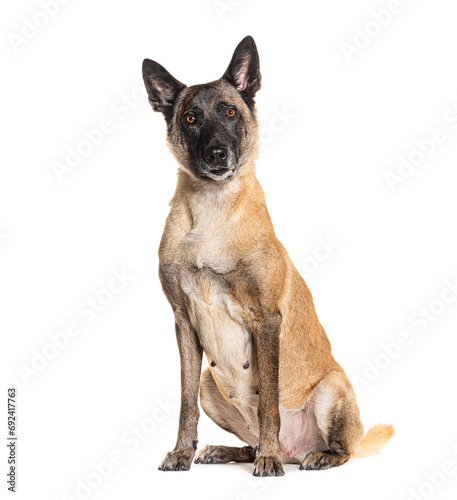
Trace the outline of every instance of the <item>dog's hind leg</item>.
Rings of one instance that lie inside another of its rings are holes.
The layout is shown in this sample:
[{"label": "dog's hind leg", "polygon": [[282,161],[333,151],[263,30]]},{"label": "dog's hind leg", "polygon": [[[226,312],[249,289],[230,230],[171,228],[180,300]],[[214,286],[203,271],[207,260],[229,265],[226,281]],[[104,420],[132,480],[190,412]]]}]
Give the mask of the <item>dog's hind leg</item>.
[{"label": "dog's hind leg", "polygon": [[258,442],[258,434],[254,433],[245,418],[238,409],[223,398],[214,380],[210,370],[206,369],[201,375],[200,388],[200,399],[201,405],[206,414],[218,425],[225,430],[236,435],[241,440],[249,445],[240,448],[224,446],[207,446],[200,451],[196,456],[195,463],[226,463],[231,461],[238,462],[254,462],[254,448]]},{"label": "dog's hind leg", "polygon": [[254,449],[250,446],[240,447],[216,446],[208,445],[200,451],[195,459],[195,463],[204,463],[202,464],[219,463],[237,462],[252,463],[254,460]]},{"label": "dog's hind leg", "polygon": [[344,464],[355,453],[363,436],[363,429],[354,391],[344,372],[339,370],[331,372],[316,384],[309,402],[310,408],[314,413],[319,431],[327,449],[323,451],[312,451],[308,453],[302,462],[300,469],[311,470],[327,469]]}]

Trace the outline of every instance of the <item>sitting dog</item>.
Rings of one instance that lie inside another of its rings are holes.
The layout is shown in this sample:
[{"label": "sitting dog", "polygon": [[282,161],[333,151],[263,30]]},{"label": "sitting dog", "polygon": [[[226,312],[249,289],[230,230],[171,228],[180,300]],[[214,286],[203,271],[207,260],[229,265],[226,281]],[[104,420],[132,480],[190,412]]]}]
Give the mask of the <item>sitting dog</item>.
[{"label": "sitting dog", "polygon": [[[207,446],[196,455],[195,463],[253,462],[255,476],[279,476],[284,474],[283,463],[299,464],[305,470],[326,469],[343,464],[351,458],[375,454],[393,434],[393,426],[377,424],[364,435],[354,391],[344,371],[332,356],[329,340],[317,317],[310,291],[281,243],[276,238],[262,189],[256,177],[254,164],[258,151],[258,128],[254,98],[261,84],[258,52],[253,37],[246,37],[239,44],[223,77],[208,84],[185,86],[156,62],[146,59],[143,64],[143,75],[150,104],[166,118],[168,144],[179,165],[177,185],[159,249],[159,274],[164,292],[173,310],[181,364],[181,404],[177,444],[159,466],[160,470],[189,470],[197,448],[198,392],[202,408],[213,421],[245,442],[245,447]],[[203,351],[210,366],[201,373]]]}]

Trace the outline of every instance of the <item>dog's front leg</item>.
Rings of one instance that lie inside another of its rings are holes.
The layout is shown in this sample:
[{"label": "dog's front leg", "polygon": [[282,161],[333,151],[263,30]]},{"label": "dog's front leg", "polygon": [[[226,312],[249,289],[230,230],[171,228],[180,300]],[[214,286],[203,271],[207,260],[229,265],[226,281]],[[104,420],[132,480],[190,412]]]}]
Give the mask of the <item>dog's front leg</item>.
[{"label": "dog's front leg", "polygon": [[251,330],[253,334],[258,362],[259,378],[259,404],[258,409],[259,431],[259,449],[254,462],[254,476],[280,476],[284,475],[279,446],[280,416],[278,407],[279,395],[278,381],[279,363],[279,338],[281,319],[280,314],[273,314],[268,317],[251,323]]},{"label": "dog's front leg", "polygon": [[202,348],[195,332],[186,319],[177,315],[176,320],[176,335],[180,354],[181,366],[181,401],[178,436],[174,450],[168,453],[158,469],[164,471],[175,470],[189,470],[197,448],[198,437],[197,428],[199,417],[198,394],[202,362]]}]

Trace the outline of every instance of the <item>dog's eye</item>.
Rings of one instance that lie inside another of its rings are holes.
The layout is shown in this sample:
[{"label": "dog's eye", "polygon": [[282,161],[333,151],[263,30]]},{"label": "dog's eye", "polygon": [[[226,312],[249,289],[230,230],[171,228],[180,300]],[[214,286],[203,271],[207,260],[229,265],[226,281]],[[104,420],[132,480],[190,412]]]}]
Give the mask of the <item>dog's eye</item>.
[{"label": "dog's eye", "polygon": [[231,108],[228,108],[226,112],[227,115],[232,118],[236,115],[236,113],[235,109]]},{"label": "dog's eye", "polygon": [[186,117],[186,119],[187,123],[191,124],[195,122],[196,119],[194,115],[190,114]]}]

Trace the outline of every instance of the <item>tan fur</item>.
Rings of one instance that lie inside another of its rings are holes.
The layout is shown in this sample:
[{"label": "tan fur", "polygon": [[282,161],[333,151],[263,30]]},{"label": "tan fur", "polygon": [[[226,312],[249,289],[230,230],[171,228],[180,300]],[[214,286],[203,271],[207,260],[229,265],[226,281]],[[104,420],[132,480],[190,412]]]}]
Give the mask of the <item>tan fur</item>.
[{"label": "tan fur", "polygon": [[394,429],[392,425],[388,424],[376,424],[368,430],[364,437],[360,443],[358,449],[352,454],[352,458],[362,458],[378,454],[383,446],[394,436]]},{"label": "tan fur", "polygon": [[[180,120],[192,99],[198,99],[198,86],[183,89],[176,104],[168,136],[169,145],[180,166],[176,191],[172,200],[159,251],[161,280],[166,294],[175,312],[176,323],[191,340],[194,332],[212,367],[201,376],[200,393],[202,407],[213,420],[248,443],[251,447],[241,452],[211,447],[211,455],[226,461],[231,455],[239,460],[253,457],[251,451],[260,439],[261,456],[256,458],[256,471],[261,460],[269,461],[269,473],[280,475],[281,461],[300,464],[307,469],[327,468],[345,463],[351,456],[360,457],[376,453],[393,434],[392,426],[375,425],[364,437],[355,395],[344,371],[332,356],[330,342],[316,314],[311,293],[283,246],[276,237],[266,205],[265,195],[256,177],[254,163],[257,153],[258,128],[255,117],[235,88],[223,80],[211,83],[214,99],[234,103],[244,116],[246,131],[243,150],[236,174],[229,182],[202,182],[191,171],[188,152],[180,137]],[[199,355],[198,348],[182,348],[181,359],[188,363],[190,357]],[[181,427],[187,426],[186,413],[182,411]],[[196,436],[195,418],[190,435]],[[214,109],[208,105],[206,111],[210,117]],[[190,438],[184,448],[189,456]]]},{"label": "tan fur", "polygon": [[[281,316],[279,381],[281,414],[286,410],[303,410],[308,399],[313,400],[320,429],[326,431],[330,425],[330,410],[334,408],[339,394],[350,394],[358,412],[352,388],[343,371],[331,354],[331,346],[315,312],[311,293],[296,269],[283,246],[276,238],[266,206],[264,194],[250,165],[234,182],[216,190],[204,189],[184,172],[179,173],[178,184],[165,230],[160,252],[161,261],[172,260],[197,269],[185,277],[181,284],[189,299],[190,324],[196,329],[209,363],[214,359],[217,364],[211,371],[222,396],[238,408],[241,414],[249,413],[245,406],[256,406],[258,399],[256,392],[258,385],[257,362],[242,313],[245,309],[242,297],[237,297],[212,279],[208,269],[218,273],[226,273],[236,268],[237,262],[248,255],[258,263],[256,267],[268,287],[277,294]],[[392,435],[368,434],[363,443],[369,443],[369,450],[375,450],[377,438],[383,443]],[[354,451],[362,435],[358,422],[354,422],[353,436],[349,448]],[[248,359],[252,368],[247,372],[241,366]],[[267,242],[266,248],[258,248],[259,238]],[[356,456],[362,456],[360,450]]]}]

